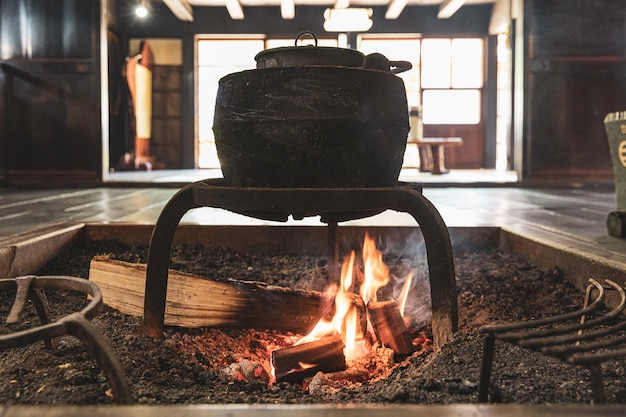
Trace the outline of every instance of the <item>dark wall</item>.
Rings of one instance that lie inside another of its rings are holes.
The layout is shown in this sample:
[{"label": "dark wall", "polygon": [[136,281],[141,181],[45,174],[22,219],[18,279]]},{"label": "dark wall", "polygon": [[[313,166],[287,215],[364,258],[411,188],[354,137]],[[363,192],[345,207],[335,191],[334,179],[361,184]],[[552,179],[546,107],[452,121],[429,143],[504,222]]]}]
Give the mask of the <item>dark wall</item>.
[{"label": "dark wall", "polygon": [[527,178],[535,179],[564,176],[590,180],[612,177],[610,154],[602,120],[607,113],[626,109],[626,0],[526,0],[524,13],[527,44],[525,125],[526,137],[524,173]]},{"label": "dark wall", "polygon": [[0,53],[0,97],[2,117],[0,127],[2,133],[0,167],[3,176],[10,179],[41,177],[51,182],[58,178],[95,181],[100,175],[101,167],[100,77],[99,40],[100,2],[96,0],[24,0],[20,1],[0,0],[0,36],[3,46]]}]

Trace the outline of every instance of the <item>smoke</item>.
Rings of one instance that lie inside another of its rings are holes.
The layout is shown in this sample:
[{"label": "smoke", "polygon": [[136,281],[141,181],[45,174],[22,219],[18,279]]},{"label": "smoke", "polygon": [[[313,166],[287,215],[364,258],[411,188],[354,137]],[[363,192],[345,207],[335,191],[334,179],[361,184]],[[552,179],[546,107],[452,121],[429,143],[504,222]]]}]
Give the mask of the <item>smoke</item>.
[{"label": "smoke", "polygon": [[[378,292],[378,301],[391,300],[398,300],[404,284],[407,279],[411,279],[410,286],[403,316],[410,319],[412,326],[419,327],[430,324],[432,316],[430,285],[426,248],[421,232],[416,233],[414,228],[410,233],[380,233],[375,235],[377,249],[383,254],[383,260],[389,268],[391,282]],[[341,242],[359,254],[362,252],[363,234],[348,242]],[[359,255],[359,267],[362,271],[362,260]],[[370,236],[374,234],[370,230]]]}]

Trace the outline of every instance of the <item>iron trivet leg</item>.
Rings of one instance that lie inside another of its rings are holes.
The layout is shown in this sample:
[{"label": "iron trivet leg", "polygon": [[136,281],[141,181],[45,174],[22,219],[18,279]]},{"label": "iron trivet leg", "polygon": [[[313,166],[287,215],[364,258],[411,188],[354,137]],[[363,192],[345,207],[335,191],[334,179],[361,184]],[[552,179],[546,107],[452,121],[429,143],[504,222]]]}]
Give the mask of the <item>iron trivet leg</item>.
[{"label": "iron trivet leg", "polygon": [[327,224],[328,240],[328,258],[327,262],[329,277],[328,282],[333,283],[338,283],[340,280],[339,253],[338,230],[338,226],[337,222],[332,221]]},{"label": "iron trivet leg", "polygon": [[177,226],[185,213],[192,208],[203,207],[220,208],[254,217],[256,213],[266,219],[285,220],[291,214],[300,219],[303,213],[307,215],[321,215],[323,220],[330,224],[329,243],[336,240],[333,222],[346,217],[346,213],[355,213],[356,218],[369,217],[372,213],[379,213],[388,209],[409,213],[417,222],[423,235],[427,253],[431,291],[433,340],[436,348],[451,340],[458,327],[458,317],[454,263],[448,230],[436,208],[417,190],[409,186],[382,188],[336,189],[271,189],[228,187],[218,180],[206,180],[188,185],[175,194],[162,211],[153,230],[148,256],[144,302],[144,323],[148,332],[157,337],[161,336],[164,323],[168,273],[172,243]]},{"label": "iron trivet leg", "polygon": [[[69,334],[77,338],[92,352],[102,369],[112,390],[114,403],[123,404],[129,404],[133,402],[131,392],[123,368],[112,347],[108,342],[89,321],[101,311],[103,303],[101,291],[96,284],[86,279],[64,276],[26,276],[16,278],[0,279],[0,291],[16,290],[15,300],[6,320],[8,324],[14,324],[19,322],[19,317],[29,297],[33,302],[42,325],[10,334],[0,335],[0,351],[11,349],[27,345],[43,339],[46,343],[46,347],[55,347],[55,337]],[[51,321],[50,308],[44,293],[44,288],[63,289],[78,291],[91,296],[89,304],[80,311],[72,313],[54,322]]]}]

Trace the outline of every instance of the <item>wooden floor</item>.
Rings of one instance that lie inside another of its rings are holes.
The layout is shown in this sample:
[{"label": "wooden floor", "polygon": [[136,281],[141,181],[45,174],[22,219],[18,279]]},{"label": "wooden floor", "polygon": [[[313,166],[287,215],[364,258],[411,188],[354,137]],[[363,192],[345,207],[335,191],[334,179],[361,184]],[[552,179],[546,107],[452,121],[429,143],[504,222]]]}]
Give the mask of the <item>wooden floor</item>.
[{"label": "wooden floor", "polygon": [[[592,189],[566,188],[474,187],[442,187],[425,184],[423,193],[436,207],[449,227],[503,226],[536,228],[625,254],[624,240],[609,237],[606,232],[605,221],[607,212],[615,209],[615,193],[609,188]],[[0,188],[0,238],[56,224],[70,222],[131,222],[154,223],[163,207],[178,189],[177,187],[136,185],[132,187],[126,186],[106,186],[94,188],[58,189],[45,189],[41,190]],[[189,212],[181,221],[202,224],[272,224],[267,222],[246,217],[217,209],[201,208]],[[404,213],[386,212],[380,215],[347,223],[363,225],[411,225],[415,222]],[[291,221],[287,224],[320,224],[316,218],[307,218],[300,222]]]},{"label": "wooden floor", "polygon": [[0,406],[0,416],[5,417],[31,417],[35,416],[58,417],[82,417],[88,415],[94,417],[117,417],[121,416],[138,417],[168,417],[175,416],[198,417],[290,417],[294,416],[307,417],[376,417],[392,415],[399,417],[464,417],[468,416],[481,417],[573,417],[622,417],[626,411],[626,406],[571,405],[567,406],[541,406],[508,404],[488,405],[459,404],[430,406],[424,405],[350,405],[344,406],[322,405],[285,406],[277,405],[210,405],[186,406],[126,406],[102,407],[58,406],[54,407],[40,406],[28,406],[18,407]]},{"label": "wooden floor", "polygon": [[[588,252],[594,257],[626,264],[626,240],[608,236],[605,224],[606,214],[615,208],[615,194],[610,187],[594,189],[568,188],[524,188],[513,186],[482,187],[464,186],[460,187],[425,184],[423,194],[434,204],[449,227],[503,227],[553,241]],[[143,185],[131,186],[105,186],[96,188],[56,189],[33,190],[29,189],[0,189],[0,240],[55,224],[87,222],[128,222],[154,224],[163,207],[179,188],[170,186]],[[188,212],[182,219],[182,223],[213,225],[251,225],[272,223],[251,218],[218,209],[200,208]],[[376,216],[346,223],[347,225],[410,226],[416,223],[407,213],[388,211]],[[311,225],[321,224],[317,218],[306,218],[301,221],[290,220],[286,224]]]},{"label": "wooden floor", "polygon": [[[554,254],[544,255],[555,257],[544,261],[548,266],[557,265],[563,269],[572,262],[568,259],[556,259],[564,249],[575,253],[588,264],[606,264],[612,269],[606,276],[626,283],[626,254],[626,239],[614,238],[607,234],[605,222],[607,213],[616,208],[615,195],[611,188],[524,188],[516,186],[447,186],[425,183],[423,193],[435,206],[449,228],[497,227],[530,241],[544,242],[556,250]],[[153,225],[167,202],[180,189],[167,184],[145,184],[132,186],[110,185],[96,188],[54,189],[35,190],[29,189],[0,189],[0,249],[11,245],[18,239],[28,239],[50,226],[93,222],[147,224]],[[182,219],[181,223],[208,225],[262,225],[283,224],[260,220],[214,208],[200,208],[189,211]],[[409,214],[387,211],[373,217],[342,223],[342,225],[369,226],[415,226],[415,221]],[[310,217],[300,221],[290,220],[285,224],[310,226],[323,225],[317,217]],[[590,274],[599,271],[582,271],[579,278],[569,280],[585,283]],[[581,268],[570,266],[574,271]]]},{"label": "wooden floor", "polygon": [[[447,174],[438,175],[427,172],[422,172],[415,168],[408,167],[402,169],[399,180],[409,182],[417,182],[427,184],[435,184],[443,186],[454,184],[513,184],[518,182],[518,174],[513,171],[504,171],[493,169],[470,169],[464,170],[458,169],[450,170]],[[181,186],[192,181],[196,181],[211,178],[221,178],[222,174],[220,169],[183,169],[181,170],[126,171],[108,173],[104,181],[110,185],[135,185],[139,183],[145,183],[167,185],[177,185]]]}]

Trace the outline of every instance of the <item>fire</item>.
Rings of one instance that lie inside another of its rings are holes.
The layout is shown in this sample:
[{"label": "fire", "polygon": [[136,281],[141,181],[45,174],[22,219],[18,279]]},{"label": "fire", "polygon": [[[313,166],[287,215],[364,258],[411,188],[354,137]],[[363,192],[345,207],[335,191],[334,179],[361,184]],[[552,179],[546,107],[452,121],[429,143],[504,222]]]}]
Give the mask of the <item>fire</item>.
[{"label": "fire", "polygon": [[[308,335],[299,340],[296,345],[311,342],[329,336],[340,334],[345,346],[344,353],[347,361],[353,360],[368,353],[370,349],[368,341],[364,337],[364,331],[361,327],[360,320],[365,311],[359,312],[358,305],[354,300],[360,296],[365,305],[377,301],[377,292],[391,281],[389,269],[383,261],[383,255],[376,247],[375,240],[366,232],[362,251],[363,265],[362,274],[357,273],[356,255],[353,250],[343,261],[339,285],[332,285],[327,290],[334,298],[335,313],[331,320],[321,319]],[[405,282],[398,303],[403,311],[410,283],[410,276]],[[359,286],[359,296],[355,294],[355,276],[360,279]]]},{"label": "fire", "polygon": [[[335,313],[331,320],[320,319],[320,320],[308,335],[299,340],[296,345],[313,341],[326,336],[331,336],[335,334],[345,335],[349,333],[356,337],[356,331],[351,327],[356,326],[356,311],[352,305],[352,300],[349,294],[353,293],[353,279],[355,254],[353,250],[349,257],[344,260],[342,267],[340,284],[338,291],[336,285],[332,285],[327,291],[334,293]],[[345,344],[351,343],[342,338]]]},{"label": "fire", "polygon": [[364,269],[363,273],[364,279],[360,289],[360,294],[366,304],[377,301],[377,294],[378,290],[386,285],[390,281],[389,270],[382,258],[382,253],[376,247],[375,241],[366,232],[363,247],[363,257]]},{"label": "fire", "polygon": [[403,317],[404,317],[404,313],[406,304],[406,301],[408,297],[408,291],[409,291],[412,280],[412,273],[409,273],[405,279],[404,283],[399,296],[398,299],[399,299],[398,303],[400,312]]}]

